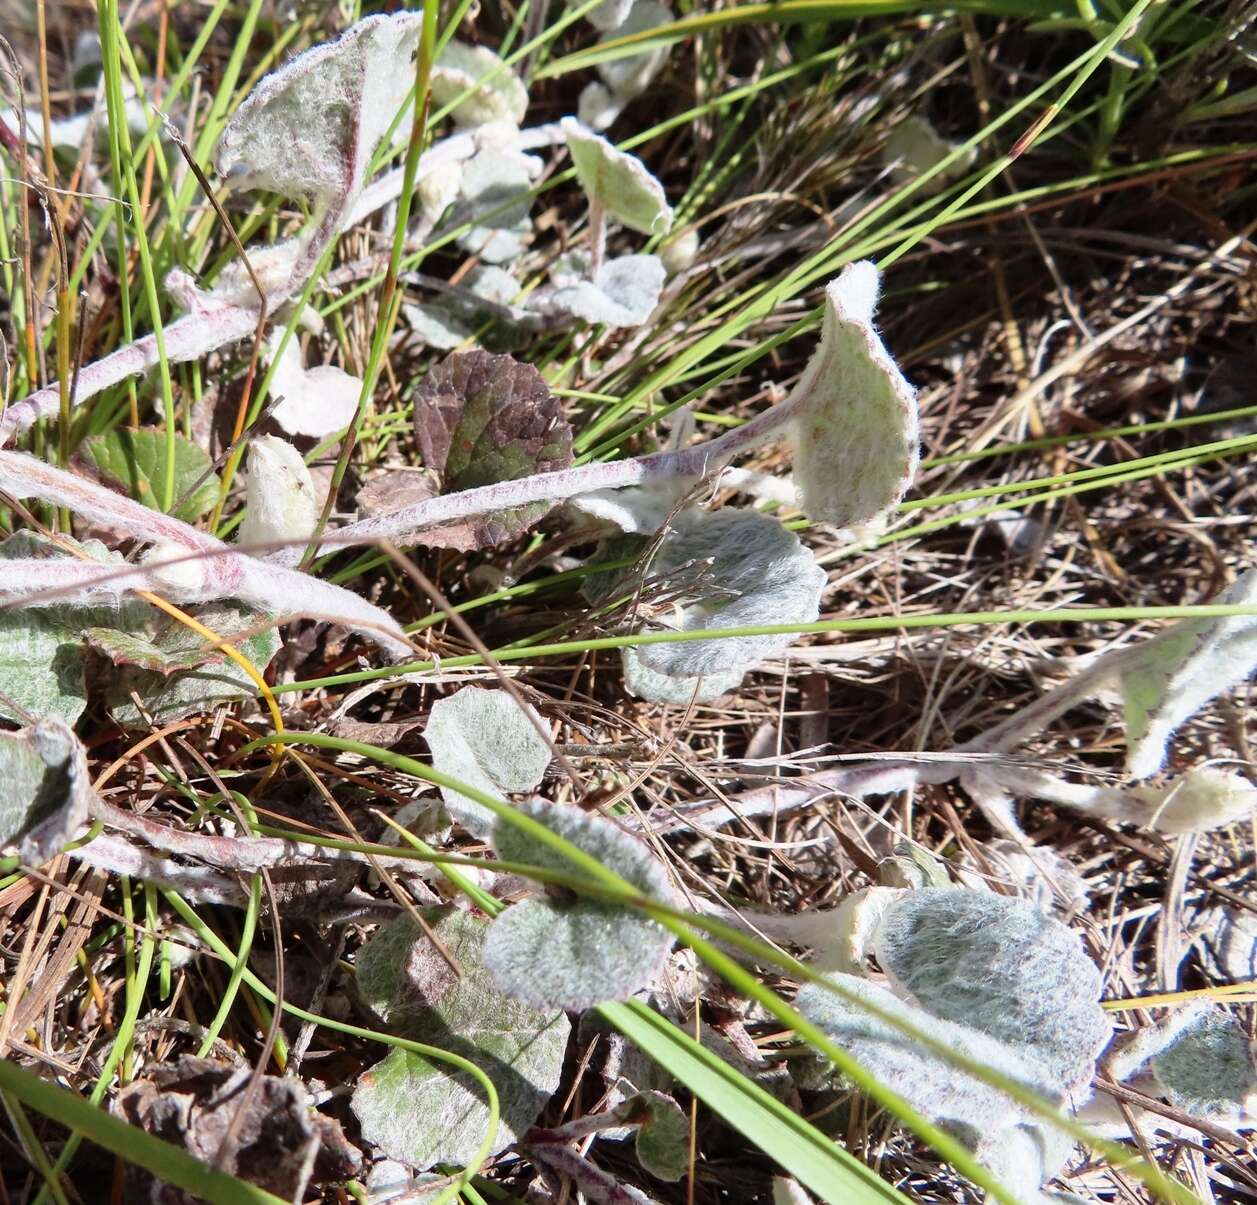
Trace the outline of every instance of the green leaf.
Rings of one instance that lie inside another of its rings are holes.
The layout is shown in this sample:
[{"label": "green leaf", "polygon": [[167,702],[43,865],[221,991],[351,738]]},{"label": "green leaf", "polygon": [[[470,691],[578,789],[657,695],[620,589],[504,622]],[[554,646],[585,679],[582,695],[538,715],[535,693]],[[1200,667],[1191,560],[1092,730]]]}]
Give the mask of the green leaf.
[{"label": "green leaf", "polygon": [[[116,426],[108,432],[87,438],[79,448],[77,456],[106,483],[120,488],[131,497],[153,509],[162,509],[159,500],[167,456],[165,431],[153,428],[130,429]],[[174,498],[183,500],[172,513],[186,522],[194,522],[213,508],[218,497],[220,482],[209,457],[200,447],[181,436],[175,436]]]},{"label": "green leaf", "polygon": [[[86,659],[82,629],[100,624],[112,628],[129,628],[155,612],[146,604],[138,602],[101,603],[88,606],[27,607],[0,611],[0,714],[14,720],[56,718],[73,725],[87,704]],[[22,531],[0,542],[0,574],[3,560],[47,557],[54,560],[71,556],[45,537]],[[94,560],[122,565],[121,558],[107,552],[97,540],[80,544],[63,535],[60,541],[77,546]]]},{"label": "green leaf", "polygon": [[[491,795],[532,790],[540,783],[551,758],[551,750],[536,728],[541,719],[533,709],[521,704],[505,691],[491,691],[469,686],[433,704],[424,733],[435,769]],[[493,831],[495,819],[489,809],[449,787],[439,788],[451,815],[473,835],[486,837]]]},{"label": "green leaf", "polygon": [[[423,909],[423,916],[463,970],[457,976],[412,919],[403,916],[380,929],[358,954],[358,982],[366,1001],[402,1036],[441,1046],[476,1062],[491,1078],[500,1096],[501,1120],[492,1155],[523,1137],[559,1085],[571,1024],[561,1011],[532,1009],[501,994],[481,961],[488,921],[456,908]],[[489,1123],[489,1110],[473,1080],[413,1053],[398,1049],[360,1078],[351,1103],[364,1136],[392,1158],[423,1170],[438,1163],[466,1164],[475,1157]]]},{"label": "green leaf", "polygon": [[[664,927],[636,911],[586,898],[562,899],[528,898],[509,907],[493,921],[485,949],[485,961],[502,991],[534,1005],[581,1009],[609,1000],[623,1000],[650,984],[661,968],[673,939]],[[646,845],[601,817],[587,816],[577,808],[530,800],[517,810],[539,821],[655,900],[671,900],[673,892],[663,867]],[[572,862],[560,852],[499,819],[494,830],[494,845],[502,859],[572,873]]]},{"label": "green leaf", "polygon": [[[165,723],[224,703],[255,697],[256,685],[243,669],[182,622],[153,611],[155,618],[132,643],[118,636],[105,640],[99,632],[93,633],[93,642],[113,660],[124,651],[142,653],[149,662],[164,661],[168,668],[154,671],[135,663],[110,676],[105,698],[111,716],[123,727],[148,727],[145,712],[156,723]],[[264,615],[237,601],[223,601],[192,609],[188,613],[217,635],[236,645],[259,672],[263,671],[282,646],[280,636]],[[179,667],[195,660],[199,667],[188,671]],[[133,692],[139,695],[143,713],[131,697]]]},{"label": "green leaf", "polygon": [[[538,370],[511,357],[478,351],[451,355],[430,370],[416,396],[414,414],[416,436],[427,465],[441,472],[444,494],[566,468],[572,462],[572,434],[560,401],[553,396]],[[422,532],[424,543],[463,549],[484,548],[512,538],[531,528],[554,504],[546,501],[466,519]]]},{"label": "green leaf", "polygon": [[0,779],[5,785],[0,794],[0,847],[17,844],[22,860],[38,865],[53,855],[87,819],[90,783],[83,746],[73,732],[59,720],[47,720],[14,733],[0,732]]},{"label": "green leaf", "polygon": [[639,1160],[646,1171],[657,1178],[670,1182],[677,1182],[688,1171],[690,1126],[688,1118],[673,1098],[661,1092],[649,1091],[636,1095],[618,1107],[617,1111],[631,1117],[645,1113],[646,1117],[638,1129],[635,1146]]}]

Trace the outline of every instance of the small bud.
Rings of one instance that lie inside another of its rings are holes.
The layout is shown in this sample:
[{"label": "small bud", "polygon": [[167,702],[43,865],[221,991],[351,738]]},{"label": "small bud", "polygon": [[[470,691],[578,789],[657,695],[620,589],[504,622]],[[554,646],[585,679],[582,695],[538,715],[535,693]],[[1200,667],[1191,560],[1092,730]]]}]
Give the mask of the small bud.
[{"label": "small bud", "polygon": [[1239,775],[1209,766],[1203,766],[1187,772],[1164,787],[1146,787],[1137,789],[1135,794],[1154,810],[1147,824],[1165,835],[1207,831],[1226,826],[1250,815],[1257,806],[1257,787]]},{"label": "small bud", "polygon": [[[301,455],[292,445],[277,437],[263,436],[253,441],[249,451],[246,516],[240,528],[239,540],[242,545],[265,544],[281,540],[302,541],[310,536],[317,522],[318,512],[313,481]],[[268,554],[262,549],[258,553],[284,563],[294,563],[300,559],[302,548],[297,545]]]}]

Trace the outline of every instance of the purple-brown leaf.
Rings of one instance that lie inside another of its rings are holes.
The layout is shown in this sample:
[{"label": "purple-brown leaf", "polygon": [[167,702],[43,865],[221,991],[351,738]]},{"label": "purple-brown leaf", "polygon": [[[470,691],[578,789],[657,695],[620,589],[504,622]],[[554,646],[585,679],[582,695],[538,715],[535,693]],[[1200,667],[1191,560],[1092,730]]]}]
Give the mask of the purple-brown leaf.
[{"label": "purple-brown leaf", "polygon": [[[429,372],[415,400],[416,436],[427,465],[441,473],[443,493],[451,493],[567,468],[572,462],[572,433],[561,406],[536,368],[510,357],[478,350],[449,356]],[[464,550],[489,547],[519,535],[538,521],[555,503],[543,501],[447,524],[420,533],[425,543]]]}]

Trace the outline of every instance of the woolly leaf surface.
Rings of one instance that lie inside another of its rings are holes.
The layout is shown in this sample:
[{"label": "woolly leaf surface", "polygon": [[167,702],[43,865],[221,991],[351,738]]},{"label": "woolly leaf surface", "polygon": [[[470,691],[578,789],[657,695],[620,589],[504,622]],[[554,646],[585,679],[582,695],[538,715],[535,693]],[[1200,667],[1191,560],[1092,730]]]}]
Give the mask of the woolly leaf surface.
[{"label": "woolly leaf surface", "polygon": [[1191,769],[1165,786],[1137,788],[1133,793],[1153,809],[1149,816],[1131,816],[1160,832],[1174,834],[1207,831],[1234,823],[1247,817],[1257,808],[1257,787],[1241,775],[1213,766],[1205,765]]},{"label": "woolly leaf surface", "polygon": [[612,259],[602,266],[592,281],[584,280],[556,291],[552,300],[556,307],[587,322],[615,327],[636,327],[645,324],[657,306],[666,275],[662,262],[655,255],[631,255]]},{"label": "woolly leaf surface", "polygon": [[673,214],[661,184],[636,157],[618,150],[603,137],[584,127],[578,120],[568,117],[561,122],[578,177],[591,202],[602,205],[607,213],[629,228],[647,234],[664,233],[672,226]]},{"label": "woolly leaf surface", "polygon": [[[881,1081],[929,1118],[963,1128],[969,1140],[1006,1124],[1019,1108],[1006,1094],[949,1063],[878,1017],[815,984],[801,988],[794,1003],[797,1009]],[[1001,1072],[1049,1096],[1059,1095],[1059,1085],[1021,1050],[967,1026],[948,1021],[903,1000],[885,988],[858,977],[838,974],[829,977],[837,984],[893,1016],[928,1033],[956,1052]]]},{"label": "woolly leaf surface", "polygon": [[[485,949],[485,961],[500,989],[534,1006],[584,1009],[609,1000],[624,1000],[650,984],[662,966],[673,939],[664,927],[633,910],[580,897],[570,900],[535,897],[513,904],[492,921]],[[673,893],[661,864],[644,844],[601,817],[586,815],[577,809],[532,800],[520,805],[519,811],[538,820],[652,898],[671,901]],[[495,847],[504,860],[524,862],[548,869],[581,873],[564,855],[499,819],[492,834]]]},{"label": "woolly leaf surface", "polygon": [[360,19],[338,39],[307,50],[264,78],[250,93],[223,130],[217,149],[218,170],[231,173],[245,187],[264,188],[289,198],[308,198],[323,206],[344,205],[361,189],[368,163],[414,83],[412,60],[421,31],[422,14],[404,13]]},{"label": "woolly leaf surface", "polygon": [[[82,632],[98,625],[108,630],[132,631],[154,612],[146,603],[101,600],[89,606],[57,604],[21,607],[0,611],[0,715],[22,721],[21,713],[6,706],[6,699],[37,720],[56,718],[73,725],[87,704],[86,657]],[[0,542],[0,577],[6,560],[73,560],[72,554],[46,538],[30,532],[19,532]],[[67,536],[58,536],[58,542],[82,550],[92,561],[122,565],[121,558],[107,552],[97,540],[81,544]]]},{"label": "woolly leaf surface", "polygon": [[[239,542],[245,546],[283,540],[304,540],[312,534],[317,521],[319,508],[313,480],[302,456],[293,445],[276,436],[258,436],[249,444],[245,517],[239,530]],[[287,564],[297,564],[304,550],[301,544],[276,550],[261,549],[257,554]]]},{"label": "woolly leaf surface", "polygon": [[714,672],[692,677],[678,677],[658,672],[643,663],[637,649],[627,648],[621,651],[625,688],[631,694],[646,701],[686,707],[692,700],[697,703],[711,702],[737,689],[746,675],[743,669],[726,672]]},{"label": "woolly leaf surface", "polygon": [[[826,576],[809,551],[773,517],[753,511],[726,509],[712,513],[692,509],[678,516],[650,564],[650,579],[682,580],[682,575],[692,576],[694,601],[681,608],[677,627],[683,631],[816,621]],[[790,646],[792,635],[736,636],[712,640],[644,645],[636,650],[639,663],[645,668],[673,678],[720,675],[727,679]]]},{"label": "woolly leaf surface", "polygon": [[[411,918],[403,916],[382,927],[358,953],[358,984],[368,1003],[401,1035],[464,1055],[488,1074],[499,1094],[501,1122],[491,1155],[522,1138],[558,1087],[571,1024],[560,1010],[534,1010],[500,993],[482,962],[488,921],[452,907],[424,909],[422,915],[462,969],[461,977],[455,974]],[[481,1088],[470,1076],[403,1050],[395,1050],[360,1079],[351,1102],[366,1138],[394,1159],[421,1169],[440,1163],[467,1164],[476,1153],[490,1120]]]},{"label": "woolly leaf surface", "polygon": [[1227,1117],[1233,1118],[1252,1107],[1257,1097],[1257,1068],[1252,1047],[1242,1026],[1236,1018],[1222,1009],[1214,1007],[1200,1013],[1193,1022],[1179,1033],[1168,1047],[1152,1058],[1151,1067],[1168,1100],[1177,1108],[1201,1119]]},{"label": "woolly leaf surface", "polygon": [[[414,411],[416,437],[427,465],[441,473],[444,494],[565,468],[572,462],[571,431],[560,404],[536,369],[505,354],[496,355],[480,350],[450,355],[429,370],[416,396]],[[545,501],[473,517],[423,531],[423,543],[462,549],[485,548],[524,533],[554,505]]]},{"label": "woolly leaf surface", "polygon": [[[1127,769],[1134,777],[1143,778],[1157,772],[1165,761],[1168,742],[1178,728],[1208,702],[1247,679],[1257,667],[1257,615],[1182,620],[1162,634],[1126,652],[1120,671],[1128,749]],[[1257,604],[1257,569],[1244,574],[1219,600],[1220,604]]]},{"label": "woolly leaf surface", "polygon": [[0,776],[5,784],[0,796],[0,848],[16,845],[23,860],[38,865],[53,855],[81,826],[87,817],[90,783],[84,748],[72,731],[60,720],[48,719],[15,732],[0,732]]},{"label": "woolly leaf surface", "polygon": [[[117,427],[105,433],[89,437],[79,447],[77,455],[102,481],[124,491],[131,497],[154,509],[164,509],[159,500],[164,486],[167,457],[166,432],[152,428],[133,429]],[[174,516],[192,523],[211,510],[217,500],[220,482],[209,457],[199,446],[176,434],[174,445]]]},{"label": "woolly leaf surface", "polygon": [[1067,1091],[1090,1082],[1095,1058],[1111,1036],[1112,1024],[1099,1005],[1102,978],[1074,933],[1056,920],[1043,915],[1030,901],[963,889],[929,888],[901,893],[884,910],[872,947],[879,963],[896,987],[940,1018],[974,1028],[1013,1047],[1032,1051],[1037,1062]]},{"label": "woolly leaf surface", "polygon": [[914,476],[919,457],[919,435],[915,392],[889,355],[872,323],[878,288],[877,270],[869,261],[849,265],[827,288],[821,342],[786,404],[792,407],[793,476],[799,490],[801,507],[810,519],[859,532],[877,529],[902,498]]},{"label": "woolly leaf surface", "polygon": [[[609,60],[598,64],[597,70],[602,82],[621,103],[642,95],[659,73],[668,57],[668,46],[658,46],[644,50],[640,53]],[[603,41],[643,33],[670,23],[673,18],[667,6],[652,0],[636,0],[623,22]]]},{"label": "woolly leaf surface", "polygon": [[[433,704],[424,733],[435,769],[498,798],[505,792],[530,791],[539,784],[551,759],[551,752],[529,716],[540,719],[530,707],[527,714],[509,693],[468,686]],[[489,809],[451,789],[442,787],[440,791],[452,816],[474,835],[483,836],[494,830],[495,820]]]},{"label": "woolly leaf surface", "polygon": [[522,121],[528,105],[527,89],[514,71],[491,49],[451,40],[441,52],[431,74],[431,90],[434,103],[442,107],[457,102],[452,114],[456,123],[462,126],[476,126],[492,121],[509,121],[517,125]]}]

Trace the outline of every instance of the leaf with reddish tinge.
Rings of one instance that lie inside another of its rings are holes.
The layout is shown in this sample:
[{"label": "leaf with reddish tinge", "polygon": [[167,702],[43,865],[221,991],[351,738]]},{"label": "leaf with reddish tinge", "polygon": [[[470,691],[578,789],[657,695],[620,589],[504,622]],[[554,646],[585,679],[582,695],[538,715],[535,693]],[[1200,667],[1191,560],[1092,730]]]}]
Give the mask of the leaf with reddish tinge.
[{"label": "leaf with reddish tinge", "polygon": [[[429,372],[415,400],[415,432],[426,463],[442,474],[442,493],[451,493],[566,468],[572,462],[571,428],[538,370],[511,357],[477,350],[449,356]],[[420,534],[426,544],[469,550],[495,545],[525,532],[552,508],[553,502],[544,501],[436,527]]]}]

